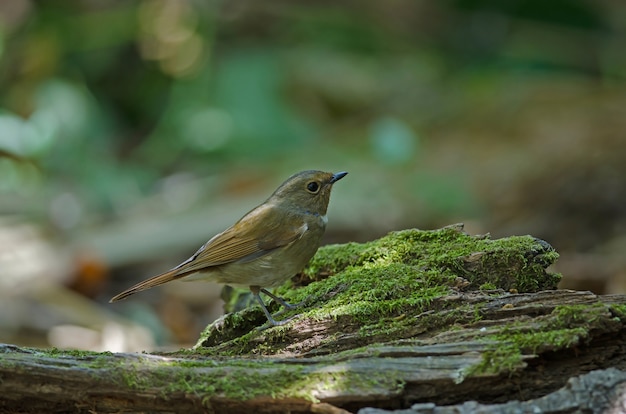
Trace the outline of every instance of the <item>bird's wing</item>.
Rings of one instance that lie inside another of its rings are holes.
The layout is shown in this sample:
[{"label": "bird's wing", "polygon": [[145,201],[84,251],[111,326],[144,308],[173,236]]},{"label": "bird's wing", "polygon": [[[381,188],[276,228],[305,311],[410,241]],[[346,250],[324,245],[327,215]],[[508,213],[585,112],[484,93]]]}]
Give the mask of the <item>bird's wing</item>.
[{"label": "bird's wing", "polygon": [[[254,209],[233,226],[212,238],[204,245],[190,258],[176,267],[182,273],[188,274],[209,267],[235,262],[248,262],[269,253],[276,248],[286,245],[300,238],[309,229],[302,217],[281,214],[281,211],[270,205],[265,204]],[[281,215],[277,220],[276,215]]]},{"label": "bird's wing", "polygon": [[[251,211],[234,225],[211,239],[196,252],[193,256],[167,272],[160,274],[141,282],[112,298],[110,302],[115,302],[140,291],[178,279],[190,274],[212,267],[234,262],[248,262],[265,255],[277,248],[288,244],[302,237],[308,229],[306,222],[300,217],[296,216],[285,215],[271,205],[264,204]],[[280,219],[276,218],[277,213],[281,215]],[[263,230],[258,230],[261,225]]]}]

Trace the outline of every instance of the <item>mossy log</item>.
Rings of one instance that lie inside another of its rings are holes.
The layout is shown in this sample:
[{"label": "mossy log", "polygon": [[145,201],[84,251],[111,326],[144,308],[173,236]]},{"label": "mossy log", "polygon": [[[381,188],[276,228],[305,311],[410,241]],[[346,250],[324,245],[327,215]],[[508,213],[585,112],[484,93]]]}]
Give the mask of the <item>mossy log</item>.
[{"label": "mossy log", "polygon": [[[25,349],[9,345],[0,346],[0,412],[272,412],[381,413],[395,410],[399,413],[446,413],[452,410],[495,412],[510,410],[531,411],[538,406],[545,412],[602,412],[619,403],[626,377],[626,295],[599,296],[592,293],[555,289],[560,276],[545,270],[559,257],[549,243],[527,236],[492,240],[487,236],[468,236],[459,225],[433,231],[405,230],[369,243],[324,246],[301,275],[276,292],[293,302],[303,301],[299,316],[283,326],[258,330],[265,316],[255,306],[228,314],[205,329],[194,349],[164,354],[121,354]],[[235,309],[243,300],[234,294],[231,305]]]}]

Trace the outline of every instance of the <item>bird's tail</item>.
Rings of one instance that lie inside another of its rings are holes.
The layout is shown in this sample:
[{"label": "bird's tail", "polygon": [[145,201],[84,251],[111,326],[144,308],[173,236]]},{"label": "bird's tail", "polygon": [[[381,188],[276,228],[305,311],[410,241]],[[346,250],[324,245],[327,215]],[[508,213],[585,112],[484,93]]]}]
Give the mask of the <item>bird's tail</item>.
[{"label": "bird's tail", "polygon": [[109,302],[112,303],[121,300],[138,292],[149,289],[156,286],[178,279],[186,275],[188,273],[181,273],[179,268],[175,268],[171,270],[164,273],[160,274],[138,283],[130,288],[113,297]]}]

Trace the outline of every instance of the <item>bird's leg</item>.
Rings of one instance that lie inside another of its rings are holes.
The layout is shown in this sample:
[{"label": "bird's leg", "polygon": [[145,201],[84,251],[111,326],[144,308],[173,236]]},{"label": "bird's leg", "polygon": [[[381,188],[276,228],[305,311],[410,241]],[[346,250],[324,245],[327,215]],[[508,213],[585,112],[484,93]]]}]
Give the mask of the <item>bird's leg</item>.
[{"label": "bird's leg", "polygon": [[[265,291],[262,293],[266,293],[265,289],[262,289],[257,286],[250,286],[250,290],[259,303],[264,313],[268,320],[270,325],[276,326],[280,326],[285,324],[291,321],[295,316],[284,320],[278,321],[275,320],[266,307],[259,293],[262,291]],[[270,326],[263,326],[257,329],[261,330],[265,329]],[[274,294],[269,297],[275,298]]]},{"label": "bird's leg", "polygon": [[[273,299],[284,308],[277,312],[272,316],[277,317],[281,315],[287,311],[295,309],[301,306],[305,303],[307,299],[295,304],[291,304],[287,302],[283,299],[273,294],[267,290],[261,287],[260,291]],[[299,315],[295,315],[295,316],[288,319],[291,319]]]},{"label": "bird's leg", "polygon": [[261,288],[260,291],[261,292],[273,299],[287,310],[292,310],[304,304],[304,301],[300,302],[296,304],[291,304],[287,302],[283,299],[275,295],[264,288]]}]

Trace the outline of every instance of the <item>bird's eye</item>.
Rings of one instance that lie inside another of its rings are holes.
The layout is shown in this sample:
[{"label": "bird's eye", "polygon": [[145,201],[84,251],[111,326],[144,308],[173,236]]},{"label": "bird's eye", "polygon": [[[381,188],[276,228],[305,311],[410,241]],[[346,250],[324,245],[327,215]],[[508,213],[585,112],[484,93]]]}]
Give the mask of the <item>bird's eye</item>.
[{"label": "bird's eye", "polygon": [[309,182],[306,187],[309,192],[313,194],[316,194],[319,190],[320,186],[318,182],[312,181],[313,182]]}]

